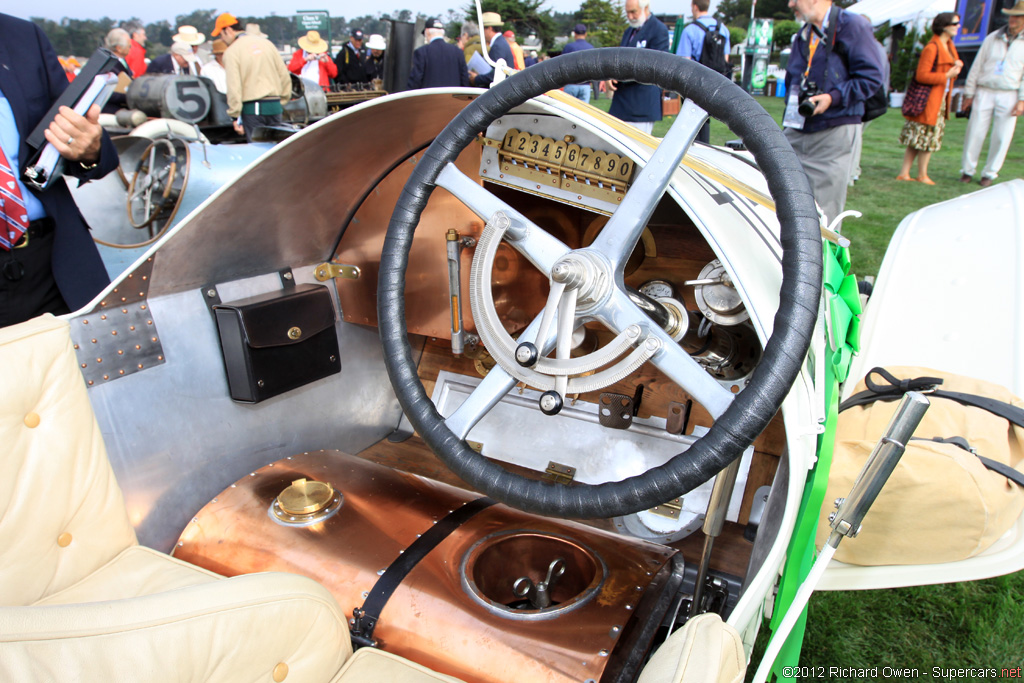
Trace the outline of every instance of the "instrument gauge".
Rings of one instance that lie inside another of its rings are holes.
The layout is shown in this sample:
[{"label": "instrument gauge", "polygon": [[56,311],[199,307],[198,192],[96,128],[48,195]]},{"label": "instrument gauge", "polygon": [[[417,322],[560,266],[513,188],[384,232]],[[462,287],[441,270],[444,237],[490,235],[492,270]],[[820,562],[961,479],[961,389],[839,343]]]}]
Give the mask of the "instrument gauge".
[{"label": "instrument gauge", "polygon": [[654,299],[670,298],[675,299],[676,297],[675,287],[668,281],[659,279],[655,279],[645,282],[640,286],[639,291],[643,294]]}]

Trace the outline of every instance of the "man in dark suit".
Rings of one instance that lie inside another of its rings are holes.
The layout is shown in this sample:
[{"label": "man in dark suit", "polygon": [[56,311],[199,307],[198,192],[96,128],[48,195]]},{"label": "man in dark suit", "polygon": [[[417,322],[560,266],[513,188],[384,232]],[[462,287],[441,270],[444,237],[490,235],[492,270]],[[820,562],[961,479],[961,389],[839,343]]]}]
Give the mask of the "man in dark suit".
[{"label": "man in dark suit", "polygon": [[145,72],[146,75],[163,74],[190,74],[190,58],[193,54],[192,46],[179,42],[174,42],[168,53],[154,58],[150,62]]},{"label": "man in dark suit", "polygon": [[424,30],[425,44],[414,51],[412,68],[407,83],[408,89],[439,87],[467,87],[469,83],[468,73],[463,51],[456,46],[444,42],[444,25],[438,18],[427,19]]},{"label": "man in dark suit", "polygon": [[[22,173],[32,154],[25,140],[46,114],[49,108],[69,84],[49,40],[35,24],[0,13],[0,144],[14,176],[18,179],[17,190],[29,223],[26,232],[15,240],[12,249],[0,243],[0,326],[15,324],[48,311],[59,315],[82,307],[110,282],[88,228],[65,183],[56,181],[44,192],[38,192],[21,183]],[[100,108],[94,105],[83,118],[64,106],[44,134],[64,159],[64,172],[68,182],[98,179],[118,166],[117,150],[98,124]],[[13,200],[7,195],[3,207],[11,207]]]},{"label": "man in dark suit", "polygon": [[[609,113],[636,128],[648,133],[652,133],[654,122],[662,120],[662,102],[661,89],[657,86],[630,82],[608,81],[608,89],[614,93]],[[620,46],[665,51],[669,51],[668,31],[666,26],[650,12],[650,0],[626,0],[625,11],[629,25],[622,38]]]},{"label": "man in dark suit", "polygon": [[[485,12],[482,16],[484,26],[483,30],[484,40],[488,46],[488,55],[495,64],[499,59],[504,59],[507,66],[514,68],[515,61],[511,48],[502,33],[504,25],[499,14],[494,12]],[[485,74],[470,73],[470,83],[477,87],[487,88],[493,82],[495,71],[493,70]]]}]

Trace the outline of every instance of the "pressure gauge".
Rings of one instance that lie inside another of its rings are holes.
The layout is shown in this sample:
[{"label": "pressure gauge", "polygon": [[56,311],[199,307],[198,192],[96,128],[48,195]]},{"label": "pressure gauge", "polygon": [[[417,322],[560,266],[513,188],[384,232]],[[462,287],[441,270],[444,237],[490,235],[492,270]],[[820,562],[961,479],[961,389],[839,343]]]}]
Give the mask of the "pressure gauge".
[{"label": "pressure gauge", "polygon": [[671,298],[673,299],[677,298],[673,284],[668,281],[660,279],[653,279],[642,284],[639,289],[641,293],[653,299]]}]

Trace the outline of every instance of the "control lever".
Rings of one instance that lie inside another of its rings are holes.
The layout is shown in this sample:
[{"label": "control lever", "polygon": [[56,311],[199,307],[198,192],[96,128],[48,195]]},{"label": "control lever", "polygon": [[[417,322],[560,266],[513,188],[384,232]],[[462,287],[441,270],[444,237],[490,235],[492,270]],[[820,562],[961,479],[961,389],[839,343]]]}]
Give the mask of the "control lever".
[{"label": "control lever", "polygon": [[557,558],[548,565],[547,573],[544,580],[536,584],[527,576],[521,577],[513,583],[513,593],[520,598],[526,598],[534,609],[543,609],[551,606],[550,588],[565,572],[565,561],[561,558]]},{"label": "control lever", "polygon": [[462,248],[473,248],[476,244],[476,240],[468,236],[461,236],[455,229],[450,229],[446,234],[446,252],[449,280],[449,294],[451,310],[451,319],[450,323],[452,348],[453,355],[457,357],[461,356],[466,344],[475,345],[478,341],[475,336],[465,331],[463,326],[460,257]]}]

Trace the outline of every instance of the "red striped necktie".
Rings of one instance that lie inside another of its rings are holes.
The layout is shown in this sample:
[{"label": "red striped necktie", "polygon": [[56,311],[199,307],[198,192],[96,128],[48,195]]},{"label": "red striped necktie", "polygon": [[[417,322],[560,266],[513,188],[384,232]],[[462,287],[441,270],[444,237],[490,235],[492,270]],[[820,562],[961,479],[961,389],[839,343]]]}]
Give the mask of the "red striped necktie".
[{"label": "red striped necktie", "polygon": [[17,243],[28,228],[29,222],[21,191],[13,171],[4,152],[0,148],[0,249],[9,250]]}]

